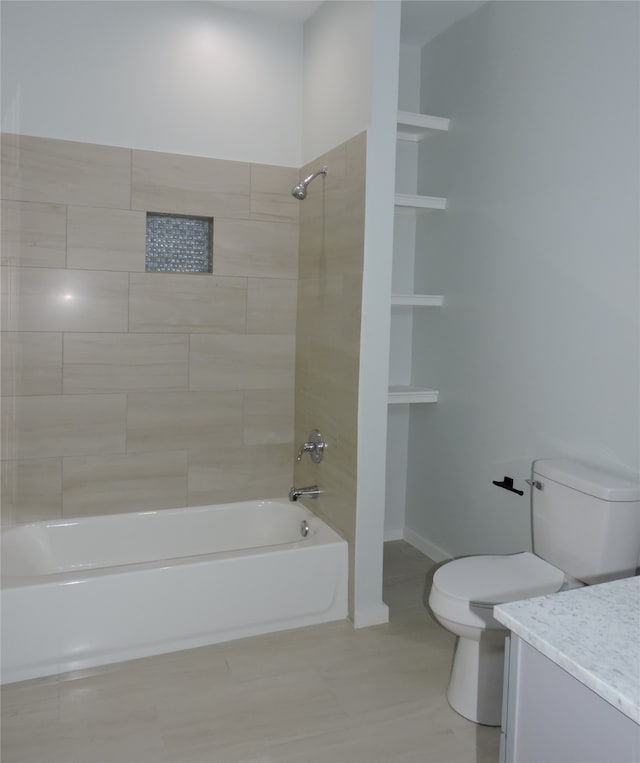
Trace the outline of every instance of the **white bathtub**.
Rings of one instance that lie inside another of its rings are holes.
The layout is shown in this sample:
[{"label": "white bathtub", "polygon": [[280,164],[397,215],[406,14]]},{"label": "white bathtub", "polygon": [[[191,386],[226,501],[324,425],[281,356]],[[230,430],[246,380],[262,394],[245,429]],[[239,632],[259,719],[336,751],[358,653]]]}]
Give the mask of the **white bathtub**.
[{"label": "white bathtub", "polygon": [[[10,528],[2,533],[1,646],[2,683],[7,683],[151,655],[206,645],[253,635],[346,618],[347,614],[347,543],[305,507],[280,499],[43,522]],[[303,520],[310,529],[305,539],[300,532]]]}]

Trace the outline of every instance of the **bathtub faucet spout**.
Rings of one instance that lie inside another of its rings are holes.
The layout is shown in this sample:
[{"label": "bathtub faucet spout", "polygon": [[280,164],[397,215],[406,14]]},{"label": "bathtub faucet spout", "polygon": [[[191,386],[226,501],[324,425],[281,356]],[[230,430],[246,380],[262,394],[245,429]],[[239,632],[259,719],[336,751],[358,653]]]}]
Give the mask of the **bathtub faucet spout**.
[{"label": "bathtub faucet spout", "polygon": [[297,489],[294,487],[292,487],[289,493],[289,500],[293,502],[297,501],[301,498],[306,498],[317,499],[320,493],[320,491],[317,485],[315,485]]}]

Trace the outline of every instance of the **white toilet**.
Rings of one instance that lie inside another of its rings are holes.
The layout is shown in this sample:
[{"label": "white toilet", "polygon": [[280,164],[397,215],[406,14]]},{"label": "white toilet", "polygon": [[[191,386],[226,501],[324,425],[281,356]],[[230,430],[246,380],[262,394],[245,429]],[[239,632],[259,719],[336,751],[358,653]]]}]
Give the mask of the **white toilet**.
[{"label": "white toilet", "polygon": [[533,463],[532,494],[533,553],[526,552],[503,556],[471,556],[450,561],[438,569],[433,578],[428,604],[436,619],[457,638],[447,699],[453,709],[471,721],[488,725],[500,725],[501,713],[505,628],[492,617],[495,604],[547,594],[570,588],[635,575],[640,551],[640,484],[597,468],[566,460],[538,460]]}]

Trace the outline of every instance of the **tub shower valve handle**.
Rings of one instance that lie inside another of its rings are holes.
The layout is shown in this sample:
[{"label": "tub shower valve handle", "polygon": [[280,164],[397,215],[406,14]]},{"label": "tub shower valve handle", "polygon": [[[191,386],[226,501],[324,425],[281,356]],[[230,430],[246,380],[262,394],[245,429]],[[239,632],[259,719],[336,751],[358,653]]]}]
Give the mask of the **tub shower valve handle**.
[{"label": "tub shower valve handle", "polygon": [[324,440],[319,430],[315,429],[309,433],[308,440],[301,447],[297,456],[297,462],[300,462],[304,453],[309,453],[311,460],[318,465],[323,459],[325,444]]},{"label": "tub shower valve handle", "polygon": [[312,453],[316,451],[316,445],[310,442],[305,442],[301,447],[298,453],[297,458],[297,462],[300,462],[304,453],[308,452]]}]

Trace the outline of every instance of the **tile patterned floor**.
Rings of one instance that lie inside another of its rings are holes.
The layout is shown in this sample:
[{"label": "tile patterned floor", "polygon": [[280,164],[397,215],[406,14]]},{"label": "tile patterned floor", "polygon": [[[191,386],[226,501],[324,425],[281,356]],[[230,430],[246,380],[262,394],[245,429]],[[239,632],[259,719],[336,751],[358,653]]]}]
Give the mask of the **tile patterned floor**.
[{"label": "tile patterned floor", "polygon": [[450,709],[445,699],[454,639],[431,619],[421,603],[424,578],[433,563],[402,540],[385,544],[384,599],[390,607],[390,623],[356,631],[345,621],[124,663],[103,668],[10,685],[2,690],[2,763],[496,763],[499,731],[467,722]]}]

